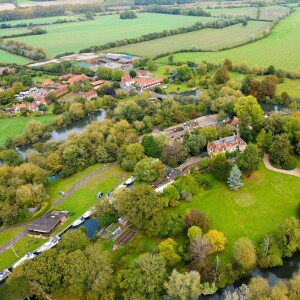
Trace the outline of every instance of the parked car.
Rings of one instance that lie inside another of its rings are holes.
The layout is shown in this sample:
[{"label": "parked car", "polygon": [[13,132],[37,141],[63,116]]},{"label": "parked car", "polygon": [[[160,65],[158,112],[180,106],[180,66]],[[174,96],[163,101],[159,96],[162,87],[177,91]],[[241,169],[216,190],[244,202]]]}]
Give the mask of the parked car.
[{"label": "parked car", "polygon": [[96,196],[96,199],[100,199],[103,195],[103,192],[99,192]]},{"label": "parked car", "polygon": [[59,191],[60,196],[61,195],[65,195],[65,192],[63,191]]}]

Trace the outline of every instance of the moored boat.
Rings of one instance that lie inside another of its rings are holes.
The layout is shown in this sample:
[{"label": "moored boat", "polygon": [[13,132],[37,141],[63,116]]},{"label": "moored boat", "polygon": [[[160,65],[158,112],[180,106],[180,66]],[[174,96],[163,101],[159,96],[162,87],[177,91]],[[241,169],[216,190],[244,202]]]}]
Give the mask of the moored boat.
[{"label": "moored boat", "polygon": [[90,217],[95,211],[95,207],[93,207],[87,211],[83,214],[83,218],[85,218],[85,219]]},{"label": "moored boat", "polygon": [[126,186],[130,185],[134,182],[135,178],[134,176],[131,176],[125,183]]},{"label": "moored boat", "polygon": [[21,265],[22,264],[26,261],[32,259],[36,257],[36,255],[30,252],[27,253],[27,254],[14,264],[12,268],[14,269],[15,268]]},{"label": "moored boat", "polygon": [[47,242],[44,244],[39,248],[38,248],[36,252],[39,253],[46,251],[52,248],[57,245],[61,238],[58,236],[54,237],[51,237],[48,242]]},{"label": "moored boat", "polygon": [[4,269],[4,270],[0,272],[0,282],[3,282],[11,273],[8,269]]},{"label": "moored boat", "polygon": [[76,227],[83,223],[85,221],[84,217],[81,217],[79,218],[75,221],[73,222],[72,227]]}]

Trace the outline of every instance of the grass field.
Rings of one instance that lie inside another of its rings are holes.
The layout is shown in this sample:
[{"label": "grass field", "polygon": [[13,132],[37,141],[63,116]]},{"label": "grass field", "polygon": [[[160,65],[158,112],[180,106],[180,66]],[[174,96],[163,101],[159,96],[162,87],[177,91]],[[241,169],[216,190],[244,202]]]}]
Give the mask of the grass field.
[{"label": "grass field", "polygon": [[24,227],[13,228],[5,231],[4,232],[0,232],[0,247],[6,244],[7,243],[18,234],[24,230],[25,229],[25,225]]},{"label": "grass field", "polygon": [[170,52],[183,49],[192,49],[194,46],[196,49],[211,50],[218,50],[223,48],[230,47],[244,43],[250,40],[251,36],[260,36],[263,31],[268,28],[270,24],[268,22],[250,21],[246,27],[242,26],[242,24],[238,24],[220,29],[212,29],[212,28],[163,38],[131,45],[110,49],[107,51],[118,53],[127,53],[144,56],[154,56],[166,52]]},{"label": "grass field", "polygon": [[23,132],[24,128],[29,121],[33,119],[37,121],[44,122],[48,125],[58,116],[56,115],[43,115],[45,116],[35,117],[23,117],[4,119],[0,119],[0,145],[4,142],[7,137],[10,136],[14,137]]},{"label": "grass field", "polygon": [[296,216],[296,207],[299,202],[300,192],[298,186],[299,178],[269,171],[261,164],[260,170],[254,173],[250,179],[244,179],[244,186],[239,191],[235,192],[229,190],[228,186],[215,180],[213,177],[208,176],[209,181],[213,184],[212,189],[205,191],[201,191],[198,195],[194,196],[192,202],[188,203],[181,203],[180,206],[172,210],[174,212],[184,214],[188,208],[196,208],[201,210],[207,214],[212,222],[212,228],[223,231],[227,237],[228,243],[225,251],[221,256],[223,262],[229,262],[232,258],[232,253],[234,242],[240,237],[247,236],[257,245],[262,237],[266,234],[273,231],[287,218],[292,216]]},{"label": "grass field", "polygon": [[0,63],[14,63],[22,65],[27,64],[31,62],[32,61],[24,57],[12,54],[8,52],[1,50],[0,51]]},{"label": "grass field", "polygon": [[28,252],[31,252],[35,250],[40,246],[46,242],[46,240],[26,236],[14,245],[14,248],[17,253],[19,257],[19,258],[16,257],[12,249],[7,249],[4,253],[0,255],[0,270],[2,270],[5,268],[9,267],[21,258]]},{"label": "grass field", "polygon": [[[73,222],[92,206],[96,203],[96,195],[100,190],[105,194],[111,191],[131,176],[133,174],[123,171],[119,166],[115,166],[95,176],[86,183],[82,185],[79,189],[58,206],[58,209],[66,210],[70,211],[74,213],[64,224],[63,226],[58,229],[58,233],[61,231]],[[89,173],[92,171],[90,169]]]},{"label": "grass field", "polygon": [[23,42],[35,47],[42,47],[50,58],[51,57],[65,52],[78,51],[84,48],[94,45],[100,45],[109,42],[119,40],[126,38],[133,38],[147,33],[158,32],[168,29],[172,29],[191,25],[201,21],[202,22],[210,21],[211,18],[200,17],[180,16],[143,13],[138,15],[138,19],[126,20],[121,20],[118,15],[104,16],[96,17],[95,20],[81,22],[43,26],[47,30],[48,34],[37,36],[31,36],[16,38],[15,40]]},{"label": "grass field", "polygon": [[[205,9],[205,11],[210,12],[212,16],[216,16],[221,17],[225,15],[237,16],[244,15],[248,16],[252,19],[256,19],[257,15],[258,8],[256,7],[245,7],[243,8],[240,7],[236,8],[221,8],[209,9]],[[290,10],[289,9],[289,8],[281,6],[268,6],[264,7],[261,7],[260,20],[276,20]]]},{"label": "grass field", "polygon": [[[190,52],[177,54],[175,56],[175,61],[193,61],[199,63],[203,61],[218,63],[223,62],[227,58],[231,59],[234,63],[246,62],[247,64],[252,66],[256,64],[264,66],[274,65],[277,68],[299,69],[300,65],[300,44],[298,41],[300,33],[300,9],[298,9],[288,17],[280,22],[279,24],[268,37],[256,42],[229,50],[217,52],[195,53]],[[167,59],[166,57],[159,60],[159,61],[167,63]]]},{"label": "grass field", "polygon": [[[17,28],[1,29],[0,32],[0,37],[12,35],[17,34],[21,34],[31,32],[26,28],[28,27],[23,27],[21,28]],[[12,39],[14,38],[10,38],[8,39]]]}]

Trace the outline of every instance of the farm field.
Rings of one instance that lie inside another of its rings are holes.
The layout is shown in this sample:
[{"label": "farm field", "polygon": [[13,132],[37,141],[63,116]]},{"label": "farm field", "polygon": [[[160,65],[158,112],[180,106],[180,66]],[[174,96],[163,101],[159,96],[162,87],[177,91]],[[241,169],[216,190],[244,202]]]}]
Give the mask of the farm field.
[{"label": "farm field", "polygon": [[[0,31],[0,37],[16,34],[21,34],[31,32],[25,27],[21,27],[23,28],[18,28],[2,29]],[[13,38],[8,38],[11,39]]]},{"label": "farm field", "polygon": [[279,224],[283,223],[285,219],[296,215],[296,208],[299,201],[300,193],[298,187],[299,178],[293,176],[272,172],[266,169],[261,162],[259,171],[255,172],[250,179],[244,178],[244,185],[239,191],[235,192],[229,190],[227,185],[216,180],[211,176],[206,177],[212,184],[212,189],[205,191],[202,190],[198,195],[194,196],[192,202],[182,202],[180,206],[169,211],[183,214],[189,209],[195,208],[204,212],[212,221],[211,227],[224,232],[228,241],[225,252],[221,254],[221,262],[227,264],[232,258],[233,246],[235,241],[240,237],[247,236],[258,246],[260,239],[266,234],[276,230]]},{"label": "farm field", "polygon": [[10,136],[14,137],[19,134],[23,132],[24,128],[29,121],[33,119],[33,120],[43,122],[49,125],[57,116],[58,115],[44,115],[44,116],[37,117],[39,116],[31,117],[21,117],[4,119],[0,119],[0,146],[4,142],[7,137]]},{"label": "farm field", "polygon": [[[244,15],[248,16],[252,19],[256,19],[257,17],[258,8],[256,7],[246,7],[242,8],[241,7],[237,8],[221,8],[209,9],[205,9],[205,11],[210,12],[212,16],[216,16],[220,17],[226,15],[237,16]],[[282,6],[267,6],[265,7],[261,7],[260,20],[276,20],[276,19],[284,14],[289,11],[289,8]]]},{"label": "farm field", "polygon": [[[52,23],[58,20],[64,19],[69,20],[78,20],[76,19],[80,16],[79,15],[75,15],[73,16],[58,16],[42,18],[31,19],[17,20],[8,21],[0,23],[1,24],[8,24],[13,26],[19,24],[23,23],[30,24],[28,23],[37,24]],[[7,29],[1,29],[1,33],[2,31],[3,30],[9,30]]]},{"label": "farm field", "polygon": [[154,56],[162,53],[163,52],[170,52],[183,49],[192,49],[194,46],[196,49],[211,50],[218,50],[224,48],[231,47],[249,41],[252,36],[260,36],[261,33],[269,27],[269,22],[254,21],[250,21],[246,27],[241,24],[238,24],[224,28],[216,29],[211,28],[173,36],[171,36],[150,41],[109,49],[108,52],[125,53],[144,56]]},{"label": "farm field", "polygon": [[[300,34],[300,9],[298,9],[285,19],[280,21],[279,25],[275,27],[271,35],[259,41],[236,48],[228,50],[216,52],[212,52],[194,53],[190,52],[177,54],[175,56],[175,61],[193,61],[197,63],[204,61],[219,63],[223,61],[227,58],[231,59],[234,64],[244,62],[251,66],[256,64],[264,66],[274,65],[277,68],[298,69],[300,66],[300,43],[297,42]],[[166,56],[158,61],[166,63],[168,58]]]},{"label": "farm field", "polygon": [[47,34],[38,36],[30,36],[17,38],[13,39],[37,47],[42,47],[45,51],[48,57],[54,57],[55,55],[73,51],[78,51],[90,46],[104,44],[108,42],[129,38],[133,38],[145,34],[162,31],[166,29],[173,29],[185,26],[193,25],[197,22],[209,22],[213,18],[168,15],[146,13],[138,14],[138,19],[125,20],[121,20],[118,15],[103,16],[97,17],[93,20],[89,21],[72,23],[43,26],[48,32]]},{"label": "farm field", "polygon": [[22,65],[27,64],[31,62],[32,61],[24,57],[12,54],[8,52],[4,51],[0,49],[0,63],[14,63]]}]

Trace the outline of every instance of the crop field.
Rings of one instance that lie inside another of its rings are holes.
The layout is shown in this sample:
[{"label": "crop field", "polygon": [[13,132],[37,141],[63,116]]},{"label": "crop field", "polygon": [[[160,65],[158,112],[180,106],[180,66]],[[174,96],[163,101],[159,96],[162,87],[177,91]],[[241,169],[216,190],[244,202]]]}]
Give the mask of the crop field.
[{"label": "crop field", "polygon": [[8,52],[1,50],[0,51],[0,63],[14,63],[22,65],[26,64],[31,62],[32,61],[24,57],[12,54]]},{"label": "crop field", "polygon": [[53,119],[57,117],[57,115],[44,115],[46,116],[34,117],[23,117],[4,119],[0,119],[0,146],[4,142],[7,137],[10,136],[14,137],[17,135],[22,133],[27,123],[32,119],[36,121],[43,122],[49,125],[52,123]]},{"label": "crop field", "polygon": [[[228,50],[216,52],[212,52],[194,53],[190,52],[177,54],[175,56],[175,61],[193,61],[197,63],[204,61],[219,63],[223,61],[227,58],[231,59],[235,63],[245,62],[250,66],[257,64],[263,66],[273,65],[277,68],[297,69],[300,68],[300,43],[298,42],[300,33],[300,9],[298,9],[285,19],[280,21],[279,25],[275,27],[272,33],[267,37],[259,41],[236,48]],[[167,61],[167,56],[158,61],[166,63]]]},{"label": "crop field", "polygon": [[183,27],[195,24],[197,22],[207,22],[212,20],[212,18],[168,15],[146,13],[138,14],[138,19],[125,20],[121,20],[118,15],[102,16],[96,18],[90,21],[43,26],[49,33],[37,36],[31,36],[15,38],[15,40],[28,44],[35,47],[42,47],[48,56],[52,57],[58,54],[73,51],[78,51],[84,48],[94,45],[100,45],[109,42],[119,40],[126,38],[133,38],[144,34]]},{"label": "crop field", "polygon": [[231,191],[226,184],[218,182],[211,176],[206,177],[212,184],[212,189],[205,191],[201,191],[198,195],[194,196],[192,202],[181,203],[177,208],[171,210],[172,212],[184,214],[187,209],[197,208],[204,212],[211,219],[212,223],[211,227],[224,232],[228,241],[225,252],[221,254],[221,262],[226,263],[232,259],[232,253],[234,241],[241,237],[245,236],[250,238],[257,245],[265,234],[275,231],[279,224],[283,223],[289,217],[296,216],[296,208],[299,201],[300,192],[297,186],[299,181],[298,177],[273,172],[268,170],[261,163],[260,170],[256,172],[248,179],[244,178],[244,186],[237,192]]},{"label": "crop field", "polygon": [[107,50],[111,52],[124,53],[145,56],[154,56],[162,53],[163,52],[170,52],[183,49],[191,49],[193,48],[207,50],[218,50],[223,48],[230,47],[249,41],[251,37],[258,36],[269,27],[269,22],[253,21],[249,21],[247,26],[242,26],[242,24],[238,24],[220,29],[215,29],[211,28],[163,38],[131,45],[124,46]]},{"label": "crop field", "polygon": [[[76,16],[58,16],[43,18],[30,19],[18,20],[8,21],[0,23],[1,24],[8,24],[13,26],[19,24],[24,24],[24,23],[28,24],[32,23],[33,24],[37,24],[52,23],[58,20],[64,19],[69,20],[78,20],[76,19],[80,16],[78,15],[74,15]],[[10,30],[8,29],[1,29],[0,31],[2,34],[2,30]]]},{"label": "crop field", "polygon": [[[216,16],[221,17],[225,15],[237,16],[244,15],[248,16],[252,19],[256,19],[257,15],[258,9],[257,7],[246,7],[242,8],[240,7],[238,8],[225,8],[205,9],[205,11],[210,12],[212,16]],[[277,19],[289,11],[290,9],[286,7],[280,6],[267,6],[265,7],[261,7],[260,20],[275,20]]]}]

